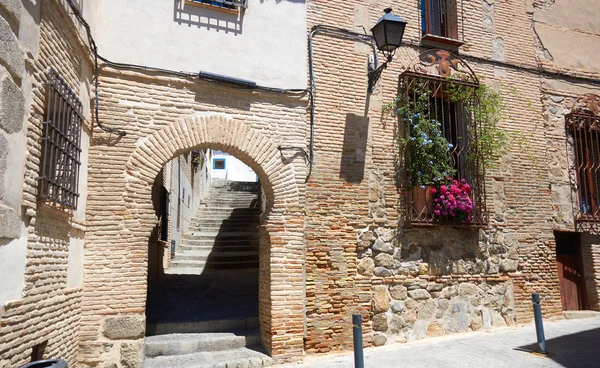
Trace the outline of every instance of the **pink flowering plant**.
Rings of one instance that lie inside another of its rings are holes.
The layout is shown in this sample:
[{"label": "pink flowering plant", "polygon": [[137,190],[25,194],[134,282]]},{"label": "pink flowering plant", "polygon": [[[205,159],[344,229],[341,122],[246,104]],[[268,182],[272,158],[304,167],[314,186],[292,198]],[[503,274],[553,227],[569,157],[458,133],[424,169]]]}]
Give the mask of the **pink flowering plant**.
[{"label": "pink flowering plant", "polygon": [[473,215],[474,205],[470,196],[472,192],[471,186],[467,183],[465,179],[459,180],[453,180],[447,185],[441,185],[439,189],[431,188],[431,194],[435,195],[434,201],[433,212],[434,216],[438,219],[448,219],[467,223],[472,221]]}]

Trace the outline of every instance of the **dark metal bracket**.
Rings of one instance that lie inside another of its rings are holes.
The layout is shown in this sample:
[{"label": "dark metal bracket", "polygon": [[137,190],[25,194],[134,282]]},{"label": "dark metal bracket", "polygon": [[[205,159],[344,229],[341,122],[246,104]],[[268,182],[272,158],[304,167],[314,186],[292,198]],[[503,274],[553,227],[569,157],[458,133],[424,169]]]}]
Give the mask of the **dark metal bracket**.
[{"label": "dark metal bracket", "polygon": [[376,68],[373,62],[369,62],[368,67],[368,92],[373,93],[374,88],[380,78],[382,71],[386,69],[389,62],[392,61],[392,55],[388,55],[386,61]]}]

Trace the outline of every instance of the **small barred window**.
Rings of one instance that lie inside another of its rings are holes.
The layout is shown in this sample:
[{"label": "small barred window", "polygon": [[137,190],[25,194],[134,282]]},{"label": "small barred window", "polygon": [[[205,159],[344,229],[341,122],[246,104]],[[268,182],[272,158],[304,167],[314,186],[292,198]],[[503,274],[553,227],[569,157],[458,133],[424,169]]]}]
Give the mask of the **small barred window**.
[{"label": "small barred window", "polygon": [[228,10],[236,12],[241,8],[247,8],[247,0],[186,0],[186,4],[204,7],[213,7],[219,9]]},{"label": "small barred window", "polygon": [[40,196],[48,201],[52,202],[70,209],[76,209],[79,196],[78,185],[81,150],[82,104],[66,83],[52,68],[49,73],[46,114],[46,119],[44,123],[44,136],[42,148],[40,186]]},{"label": "small barred window", "polygon": [[565,119],[567,131],[572,137],[576,181],[579,206],[575,218],[579,230],[599,232],[595,223],[600,222],[600,97],[592,94],[588,94],[580,97],[576,100],[570,113],[566,115]]}]

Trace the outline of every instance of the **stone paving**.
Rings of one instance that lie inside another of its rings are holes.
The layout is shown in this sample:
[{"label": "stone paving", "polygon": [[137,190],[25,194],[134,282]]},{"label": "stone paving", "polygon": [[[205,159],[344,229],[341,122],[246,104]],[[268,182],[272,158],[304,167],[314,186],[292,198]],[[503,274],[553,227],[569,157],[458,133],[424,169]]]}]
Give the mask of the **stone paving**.
[{"label": "stone paving", "polygon": [[[540,355],[536,341],[535,326],[531,324],[516,328],[502,328],[485,331],[451,335],[421,340],[404,344],[399,343],[375,348],[368,348],[364,350],[366,368],[403,367],[417,368],[422,367],[462,368],[468,367],[507,368],[529,367],[538,368],[553,368],[557,367],[572,368],[600,368],[600,317],[573,320],[545,321],[545,331],[549,356]],[[354,367],[352,351],[343,354],[314,356],[309,356],[300,364],[277,365],[278,368],[345,368]]]}]

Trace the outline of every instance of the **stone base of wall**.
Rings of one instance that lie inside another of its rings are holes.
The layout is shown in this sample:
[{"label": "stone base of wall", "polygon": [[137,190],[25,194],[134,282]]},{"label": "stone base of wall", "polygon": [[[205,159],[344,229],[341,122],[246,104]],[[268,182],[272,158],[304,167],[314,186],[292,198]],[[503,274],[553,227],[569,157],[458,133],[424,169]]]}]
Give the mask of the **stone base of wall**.
[{"label": "stone base of wall", "polygon": [[513,287],[511,282],[501,279],[493,281],[473,280],[442,280],[431,278],[393,278],[395,279],[373,280],[372,319],[373,345],[378,346],[390,343],[403,342],[454,333],[514,325],[515,321]]}]

